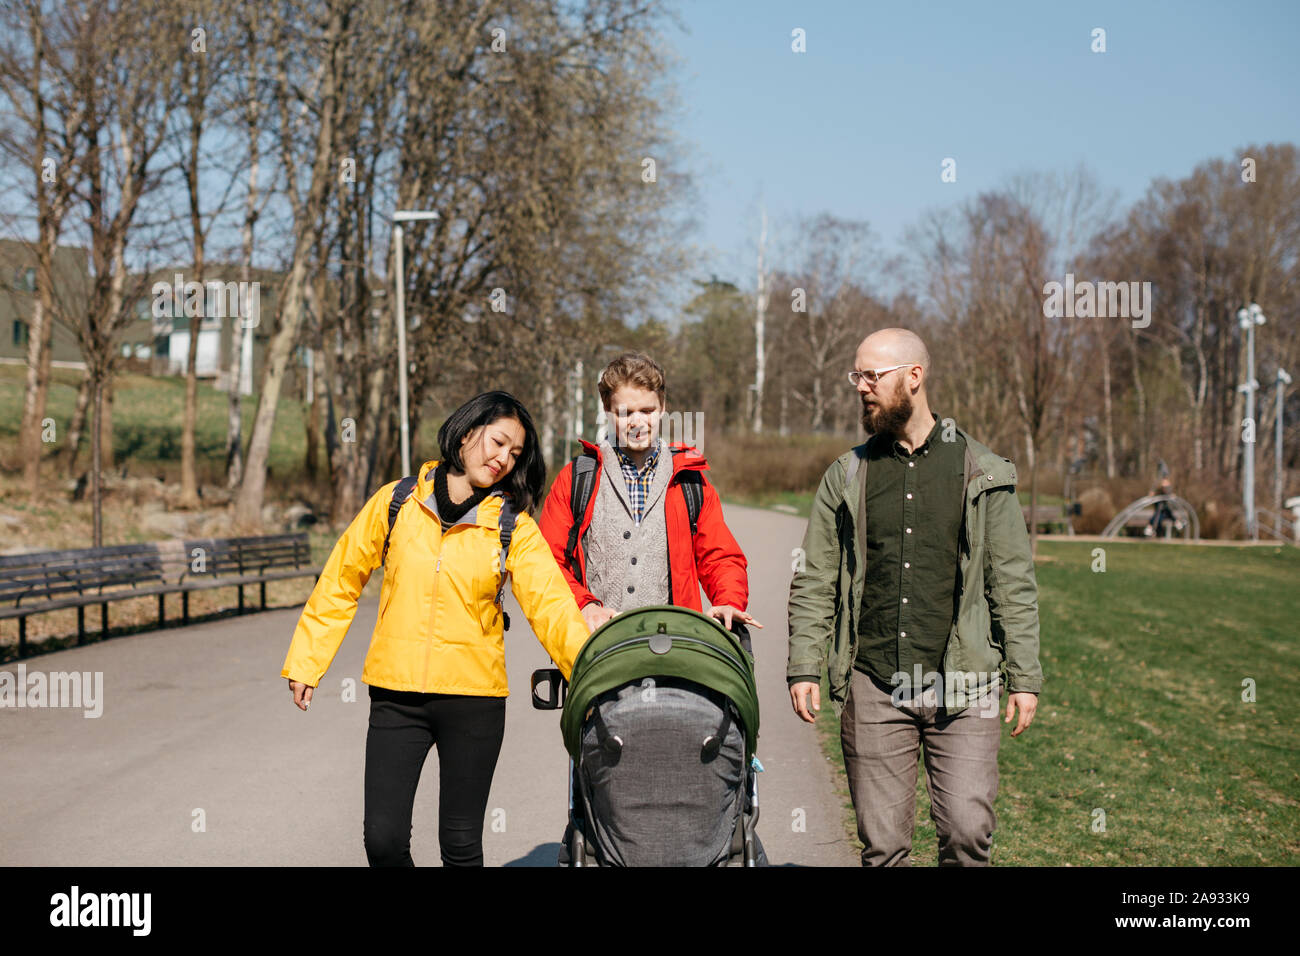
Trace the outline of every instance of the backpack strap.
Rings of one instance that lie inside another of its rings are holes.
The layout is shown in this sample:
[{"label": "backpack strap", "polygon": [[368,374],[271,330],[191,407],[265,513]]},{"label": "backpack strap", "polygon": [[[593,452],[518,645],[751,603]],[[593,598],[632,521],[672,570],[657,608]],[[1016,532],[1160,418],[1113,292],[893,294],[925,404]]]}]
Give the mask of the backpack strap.
[{"label": "backpack strap", "polygon": [[390,503],[388,517],[388,527],[385,537],[380,565],[385,565],[393,526],[401,507],[410,495],[417,484],[418,476],[406,476],[399,481],[394,490]]},{"label": "backpack strap", "polygon": [[571,488],[570,503],[572,518],[572,523],[565,549],[565,560],[576,579],[579,575],[579,568],[576,558],[580,530],[594,487],[598,462],[595,454],[585,451],[572,460]]},{"label": "backpack strap", "polygon": [[[698,471],[691,469],[682,472],[678,480],[686,505],[692,538],[696,535],[698,530],[698,521],[703,501],[703,475]],[[673,455],[680,454],[694,449],[680,448],[674,448]]]},{"label": "backpack strap", "polygon": [[505,587],[508,574],[506,565],[509,549],[517,519],[517,512],[514,507],[512,497],[508,495],[503,495],[501,510],[499,517],[499,535],[500,547],[499,584],[496,597],[496,603],[500,608],[503,604]]},{"label": "backpack strap", "polygon": [[844,492],[846,492],[851,484],[862,460],[866,453],[866,444],[857,446],[853,449],[849,460],[846,467],[844,485]]}]

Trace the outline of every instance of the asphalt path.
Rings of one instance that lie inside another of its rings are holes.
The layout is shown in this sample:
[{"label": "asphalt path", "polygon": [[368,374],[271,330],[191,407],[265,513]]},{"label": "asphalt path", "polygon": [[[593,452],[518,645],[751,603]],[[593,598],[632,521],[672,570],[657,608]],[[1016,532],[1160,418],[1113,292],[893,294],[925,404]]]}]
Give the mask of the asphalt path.
[{"label": "asphalt path", "polygon": [[[119,865],[366,865],[362,836],[364,751],[369,705],[361,670],[378,609],[374,597],[361,600],[352,627],[306,713],[293,706],[286,683],[279,675],[301,607],[153,631],[23,661],[26,673],[102,673],[101,716],[87,717],[84,708],[0,707],[0,865],[114,866]],[[794,718],[786,690],[786,605],[793,550],[800,542],[805,521],[790,515],[727,505],[727,519],[750,561],[751,611],[766,627],[753,631],[761,712],[760,836],[773,865],[857,865],[857,854],[843,828],[843,807],[812,727]],[[549,663],[511,596],[512,629],[507,638],[509,696],[505,739],[492,786],[484,830],[485,863],[490,866],[554,866],[565,821],[567,760],[559,730],[559,713],[533,710],[528,693],[530,672]],[[412,854],[417,865],[437,865],[437,751],[426,762],[414,807]]]}]

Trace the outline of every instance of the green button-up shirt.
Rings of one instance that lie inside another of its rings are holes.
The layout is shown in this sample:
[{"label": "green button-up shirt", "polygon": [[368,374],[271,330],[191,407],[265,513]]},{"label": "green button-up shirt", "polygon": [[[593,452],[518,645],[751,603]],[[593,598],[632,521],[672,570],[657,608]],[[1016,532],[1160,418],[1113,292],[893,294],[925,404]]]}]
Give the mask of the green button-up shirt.
[{"label": "green button-up shirt", "polygon": [[865,545],[866,563],[855,667],[888,684],[897,684],[893,676],[901,671],[915,684],[917,664],[922,674],[939,673],[957,604],[958,547],[965,490],[965,440],[952,428],[949,441],[943,441],[944,430],[937,415],[927,439],[910,454],[899,442],[874,435],[867,448]]}]

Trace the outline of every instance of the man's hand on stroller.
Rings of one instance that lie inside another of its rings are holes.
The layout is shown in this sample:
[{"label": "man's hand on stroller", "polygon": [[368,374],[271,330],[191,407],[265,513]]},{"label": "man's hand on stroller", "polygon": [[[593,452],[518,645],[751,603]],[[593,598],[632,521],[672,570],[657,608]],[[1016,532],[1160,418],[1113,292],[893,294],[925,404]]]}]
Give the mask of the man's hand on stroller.
[{"label": "man's hand on stroller", "polygon": [[720,621],[726,629],[731,630],[733,617],[748,625],[760,628],[764,626],[746,612],[729,605],[715,605],[709,610],[709,615]]},{"label": "man's hand on stroller", "polygon": [[[806,722],[814,722],[816,718],[815,711],[820,711],[820,687],[818,682],[802,681],[791,685],[789,689],[793,707],[797,715]],[[811,708],[809,707],[807,699],[811,694]]]}]

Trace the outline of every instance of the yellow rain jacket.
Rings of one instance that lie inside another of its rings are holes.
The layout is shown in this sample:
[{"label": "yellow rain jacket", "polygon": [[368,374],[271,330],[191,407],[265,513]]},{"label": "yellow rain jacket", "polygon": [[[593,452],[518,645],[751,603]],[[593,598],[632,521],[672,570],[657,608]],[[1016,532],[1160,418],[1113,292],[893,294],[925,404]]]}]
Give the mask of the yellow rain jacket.
[{"label": "yellow rain jacket", "polygon": [[[434,460],[421,466],[418,483],[402,506],[392,530],[377,619],[361,678],[365,684],[401,691],[507,697],[502,610],[495,602],[499,584],[500,545],[498,519],[503,499],[494,491],[444,533],[437,514],[433,483]],[[354,617],[358,598],[373,571],[380,565],[392,496],[397,480],[376,491],[337,542],[297,624],[281,676],[315,687],[328,669]],[[527,513],[519,513],[506,559],[514,593],[535,634],[566,678],[589,633],[573,596],[534,520]]]}]

